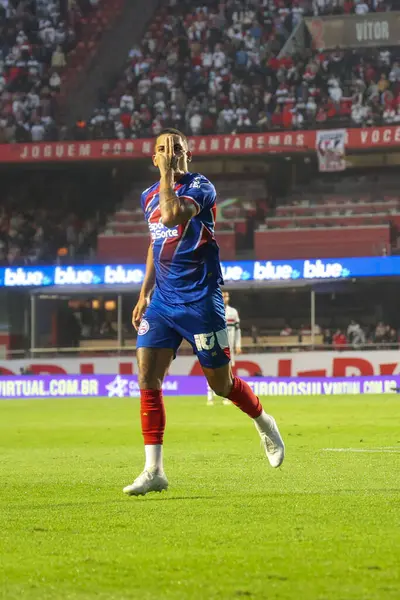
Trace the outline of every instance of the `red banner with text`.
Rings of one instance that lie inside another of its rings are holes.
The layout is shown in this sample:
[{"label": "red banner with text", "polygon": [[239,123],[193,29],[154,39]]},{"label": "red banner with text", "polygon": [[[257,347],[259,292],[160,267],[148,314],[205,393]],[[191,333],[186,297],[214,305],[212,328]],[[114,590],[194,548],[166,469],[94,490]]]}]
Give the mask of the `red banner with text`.
[{"label": "red banner with text", "polygon": [[[0,163],[71,162],[139,159],[152,156],[154,139],[138,139],[131,140],[73,141],[23,144],[0,144]],[[287,154],[293,153],[316,152],[317,132],[313,131],[285,131],[257,134],[251,134],[198,136],[190,138],[190,148],[196,156],[220,156],[276,153]],[[345,129],[345,152],[363,150],[388,149],[400,147],[400,126],[395,126]]]}]

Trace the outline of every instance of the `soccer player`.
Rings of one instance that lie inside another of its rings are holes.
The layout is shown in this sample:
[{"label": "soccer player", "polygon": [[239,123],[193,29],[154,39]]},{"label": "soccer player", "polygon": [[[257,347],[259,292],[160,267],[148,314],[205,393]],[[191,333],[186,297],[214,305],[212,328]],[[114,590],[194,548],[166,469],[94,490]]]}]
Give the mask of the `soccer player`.
[{"label": "soccer player", "polygon": [[122,491],[129,495],[143,495],[153,491],[160,491],[169,488],[163,465],[163,439],[166,420],[162,394],[162,383],[183,338],[189,342],[197,356],[209,385],[217,395],[228,399],[253,420],[263,443],[268,460],[273,467],[279,467],[284,459],[284,444],[273,417],[265,413],[259,400],[247,383],[232,375],[224,306],[220,286],[223,282],[219,259],[219,251],[214,234],[216,207],[216,192],[214,186],[201,174],[188,172],[188,164],[192,158],[186,137],[176,129],[166,129],[156,138],[153,161],[160,173],[160,180],[142,193],[141,200],[144,214],[150,230],[151,238],[146,265],[146,272],[138,302],[133,311],[132,322],[138,333],[137,354],[141,407],[141,422],[145,451],[144,471]]},{"label": "soccer player", "polygon": [[[228,339],[231,362],[231,366],[234,366],[235,362],[235,354],[241,354],[241,339],[240,318],[237,310],[229,305],[230,297],[229,292],[225,291],[222,293],[225,309],[225,315],[227,327]],[[214,405],[214,392],[208,384],[207,397],[207,405],[212,406]],[[231,405],[230,400],[224,399],[222,404]]]}]

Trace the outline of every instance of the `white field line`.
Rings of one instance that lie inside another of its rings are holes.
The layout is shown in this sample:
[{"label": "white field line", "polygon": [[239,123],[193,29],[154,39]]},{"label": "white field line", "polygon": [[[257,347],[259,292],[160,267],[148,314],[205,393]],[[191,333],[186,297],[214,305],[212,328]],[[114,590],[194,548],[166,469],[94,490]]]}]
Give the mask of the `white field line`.
[{"label": "white field line", "polygon": [[386,446],[388,447],[364,448],[323,448],[322,451],[329,452],[342,452],[365,453],[400,453],[400,446]]}]

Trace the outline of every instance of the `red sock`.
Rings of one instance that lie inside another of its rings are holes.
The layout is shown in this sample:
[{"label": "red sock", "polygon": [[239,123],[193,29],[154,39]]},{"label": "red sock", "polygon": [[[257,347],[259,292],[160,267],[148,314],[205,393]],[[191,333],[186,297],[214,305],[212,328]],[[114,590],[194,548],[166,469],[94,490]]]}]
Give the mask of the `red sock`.
[{"label": "red sock", "polygon": [[234,377],[232,389],[228,397],[238,408],[253,418],[259,417],[263,409],[261,404],[258,398],[247,383],[238,377]]},{"label": "red sock", "polygon": [[166,420],[165,409],[161,390],[149,390],[140,390],[141,400],[141,423],[143,436],[145,445],[151,445],[162,444]]}]

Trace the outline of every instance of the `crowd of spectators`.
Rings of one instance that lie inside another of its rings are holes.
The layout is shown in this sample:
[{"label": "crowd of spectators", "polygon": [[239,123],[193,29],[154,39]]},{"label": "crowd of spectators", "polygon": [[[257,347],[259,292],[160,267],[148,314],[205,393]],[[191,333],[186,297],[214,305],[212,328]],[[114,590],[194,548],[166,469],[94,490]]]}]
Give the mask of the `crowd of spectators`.
[{"label": "crowd of spectators", "polygon": [[153,136],[168,126],[178,127],[191,135],[220,133],[263,132],[271,130],[400,123],[400,52],[398,47],[354,50],[313,51],[309,39],[304,50],[282,56],[280,52],[294,30],[305,16],[345,13],[363,14],[391,9],[389,0],[216,0],[172,0],[158,10],[141,43],[131,49],[123,74],[108,96],[103,97],[89,120],[81,119],[69,129],[56,120],[56,99],[60,90],[69,52],[76,47],[88,14],[96,8],[99,0],[0,0],[0,143],[76,139],[124,139]]},{"label": "crowd of spectators", "polygon": [[0,210],[0,266],[15,266],[60,263],[66,262],[70,263],[81,258],[85,258],[92,252],[94,257],[97,235],[97,223],[95,219],[82,220],[78,218],[76,214],[61,210],[37,209],[24,210],[3,206]]},{"label": "crowd of spectators", "polygon": [[339,350],[352,349],[365,349],[369,346],[375,348],[391,348],[395,349],[398,347],[399,337],[397,330],[390,325],[381,321],[373,328],[362,327],[357,321],[352,320],[346,330],[338,329],[334,331],[328,329],[323,332],[323,338],[324,344],[331,346],[335,349]]},{"label": "crowd of spectators", "polygon": [[280,51],[303,16],[344,12],[362,14],[372,11],[389,10],[391,5],[385,0],[347,0],[343,2],[331,0],[227,0],[179,1],[170,0],[168,8],[160,9],[140,45],[132,48],[124,74],[108,98],[104,98],[86,126],[85,136],[97,138],[135,138],[156,135],[166,126],[176,126],[191,135],[221,133],[261,132],[285,128],[335,127],[339,125],[367,125],[400,122],[400,53],[397,47],[387,48],[321,52],[312,51],[310,42],[305,49],[292,56],[279,56]]},{"label": "crowd of spectators", "polygon": [[[0,266],[17,266],[41,264],[57,264],[84,262],[90,259],[94,260],[98,231],[103,221],[106,209],[104,202],[114,203],[113,195],[108,192],[106,180],[100,174],[82,177],[78,172],[50,170],[35,170],[31,172],[25,172],[23,178],[16,172],[3,173],[0,194]],[[101,194],[104,187],[104,200]]]},{"label": "crowd of spectators", "polygon": [[61,0],[0,0],[0,143],[11,142],[36,142],[44,140],[57,140],[60,134],[56,116],[56,99],[61,87],[63,73],[66,67],[68,53],[74,49],[81,36],[85,21],[90,13],[95,10],[99,0],[72,0],[68,2]]},{"label": "crowd of spectators", "polygon": [[[336,350],[340,350],[376,348],[398,348],[399,336],[397,330],[392,326],[381,321],[374,327],[363,327],[355,320],[351,320],[347,329],[333,328],[322,329],[317,323],[314,326],[315,345],[319,346],[322,338],[323,345]],[[280,332],[280,336],[284,338],[290,336],[298,336],[299,344],[306,338],[308,344],[312,333],[311,326],[302,326],[297,330],[286,324]]]}]

